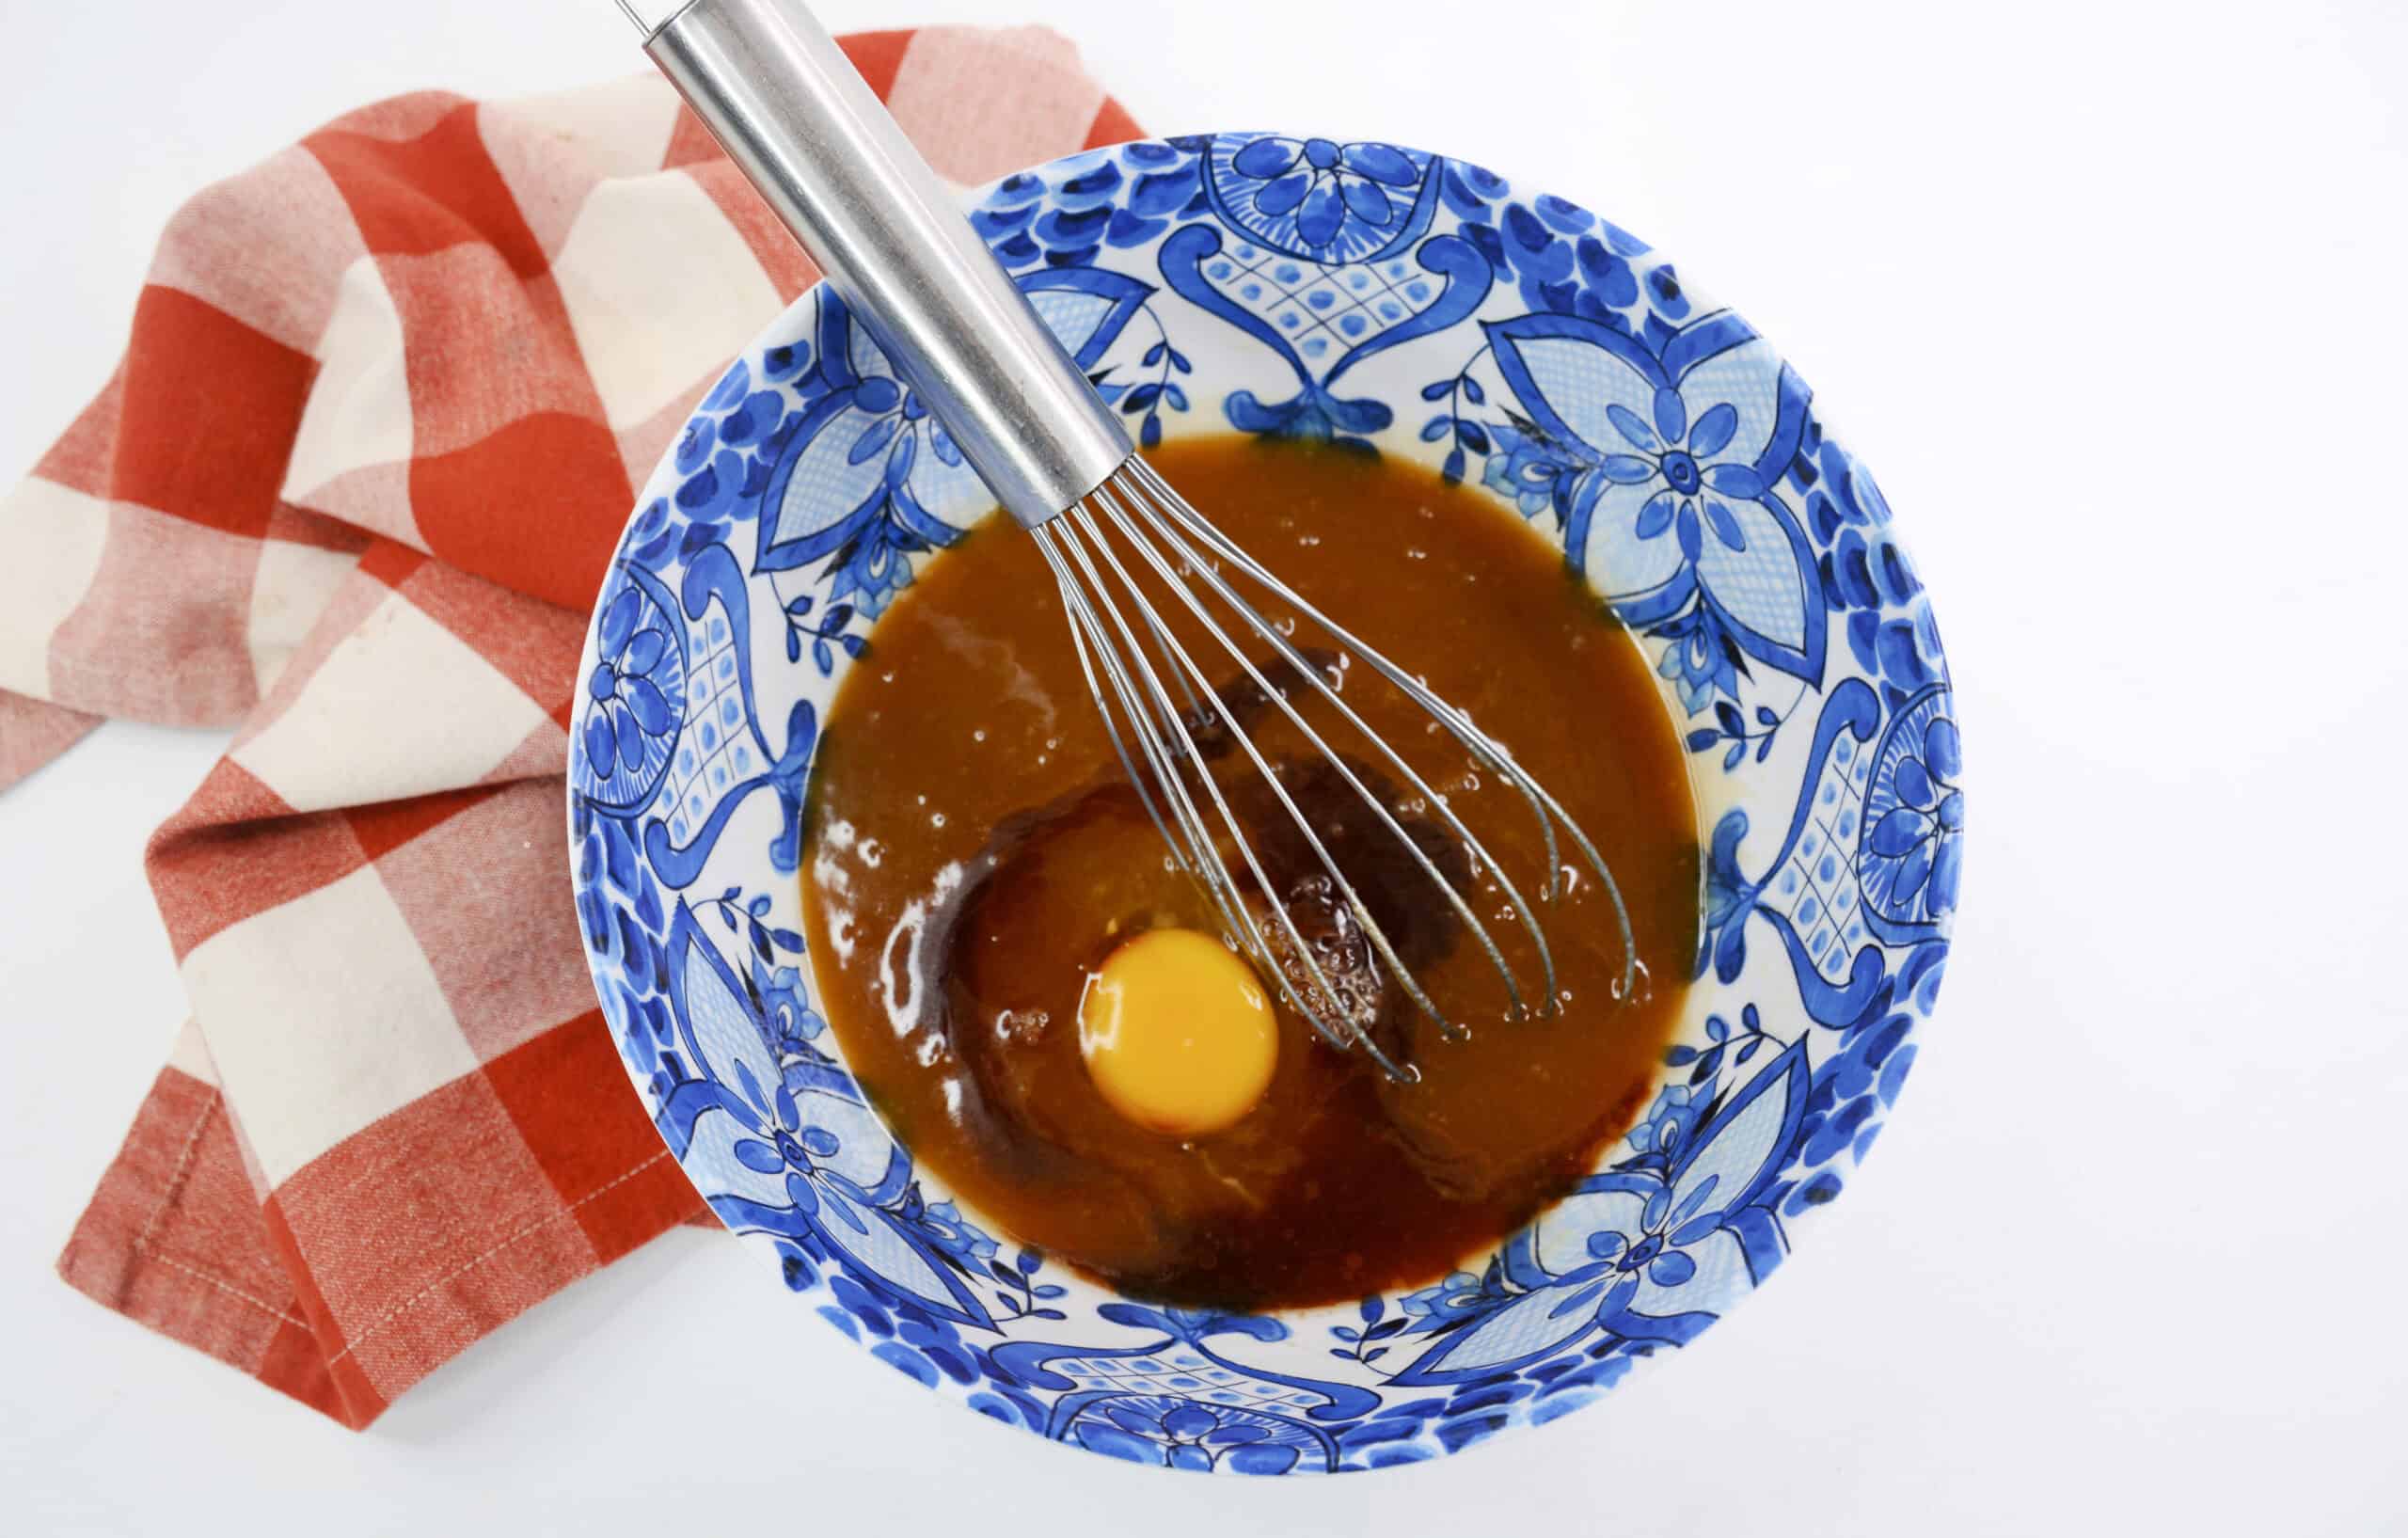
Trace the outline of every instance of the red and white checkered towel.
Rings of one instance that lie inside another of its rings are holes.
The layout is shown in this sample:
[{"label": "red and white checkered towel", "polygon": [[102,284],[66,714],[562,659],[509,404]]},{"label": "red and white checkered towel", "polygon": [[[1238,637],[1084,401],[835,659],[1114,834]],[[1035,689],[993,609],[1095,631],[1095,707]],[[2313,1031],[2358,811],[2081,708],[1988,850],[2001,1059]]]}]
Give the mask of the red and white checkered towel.
[{"label": "red and white checkered towel", "polygon": [[[0,786],[57,753],[101,716],[238,727],[229,753],[150,846],[149,870],[193,1017],[59,1262],[66,1279],[93,1297],[358,1428],[437,1364],[539,1299],[703,1210],[631,1095],[587,981],[566,877],[562,776],[583,621],[634,494],[710,379],[815,273],[661,82],[646,77],[541,99],[484,103],[424,93],[368,106],[188,204],[161,241],[119,373],[0,511]],[[963,184],[1137,132],[1053,33],[939,28],[849,37],[845,47],[943,175]]]}]

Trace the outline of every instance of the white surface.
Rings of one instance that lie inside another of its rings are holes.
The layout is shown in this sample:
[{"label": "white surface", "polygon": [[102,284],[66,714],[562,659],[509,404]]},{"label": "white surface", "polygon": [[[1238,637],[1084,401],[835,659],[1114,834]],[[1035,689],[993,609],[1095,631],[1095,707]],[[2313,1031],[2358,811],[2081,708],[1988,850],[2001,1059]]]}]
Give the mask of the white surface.
[{"label": "white surface", "polygon": [[[2391,3],[2196,4],[1370,3],[825,0],[836,26],[935,17],[1052,20],[1152,129],[1309,124],[1429,144],[1592,201],[1738,303],[1796,360],[1880,475],[1939,599],[1977,783],[1967,905],[1941,1013],[1880,1153],[1774,1285],[1670,1366],[1566,1422],[1438,1466],[1334,1483],[1176,1480],[1066,1453],[946,1409],[803,1314],[732,1242],[679,1233],[483,1341],[356,1436],[71,1294],[49,1267],[180,1021],[180,989],[138,869],[142,839],[207,768],[214,738],[117,726],[0,801],[0,1016],[9,1049],[0,1086],[0,1483],[15,1530],[878,1532],[1485,1532],[1977,1534],[2408,1530],[2408,1335],[2397,1134],[2408,1106],[2408,1019],[2393,962],[2402,928],[2400,521],[2408,24]],[[8,4],[11,236],[0,248],[0,468],[20,471],[106,375],[154,234],[180,197],[369,97],[427,85],[493,95],[564,87],[637,65],[606,0]]]}]

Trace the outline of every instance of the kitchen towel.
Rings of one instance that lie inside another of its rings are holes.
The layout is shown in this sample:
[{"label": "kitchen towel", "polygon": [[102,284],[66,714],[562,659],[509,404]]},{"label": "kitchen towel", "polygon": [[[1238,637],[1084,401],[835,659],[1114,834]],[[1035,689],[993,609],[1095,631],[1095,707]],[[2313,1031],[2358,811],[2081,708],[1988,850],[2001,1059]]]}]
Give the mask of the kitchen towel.
[{"label": "kitchen towel", "polygon": [[[148,870],[192,1016],[58,1263],[72,1286],[356,1428],[476,1338],[703,1209],[632,1094],[588,983],[567,879],[562,774],[584,620],[638,487],[718,372],[816,273],[662,81],[649,75],[538,99],[483,103],[426,92],[366,106],[187,204],[160,242],[118,373],[0,511],[0,784],[32,771],[104,717],[235,728],[226,755],[149,846]],[[962,185],[1138,132],[1052,32],[945,27],[848,36],[843,45],[943,177]]]}]

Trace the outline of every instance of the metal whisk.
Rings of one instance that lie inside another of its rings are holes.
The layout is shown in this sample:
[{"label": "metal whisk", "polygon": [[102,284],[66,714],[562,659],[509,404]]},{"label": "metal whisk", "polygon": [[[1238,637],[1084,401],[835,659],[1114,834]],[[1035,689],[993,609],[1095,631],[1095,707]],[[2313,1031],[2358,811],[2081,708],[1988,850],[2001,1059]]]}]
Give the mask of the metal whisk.
[{"label": "metal whisk", "polygon": [[[1559,824],[1597,878],[1620,926],[1627,995],[1636,961],[1627,912],[1606,861],[1553,798],[1460,710],[1330,619],[1215,529],[1152,469],[826,32],[796,0],[618,0],[645,36],[645,49],[920,395],[1006,510],[1034,535],[1055,578],[1086,680],[1123,768],[1175,859],[1202,884],[1228,931],[1294,1009],[1338,1048],[1361,1047],[1397,1080],[1417,1080],[1419,1070],[1376,1041],[1346,987],[1299,924],[1198,741],[1209,726],[1225,733],[1311,854],[1330,912],[1357,930],[1386,974],[1444,1033],[1456,1029],[1409,967],[1274,764],[1230,711],[1211,709],[1212,680],[1139,580],[1147,573],[1400,843],[1502,977],[1513,1014],[1549,1013],[1556,1006],[1555,964],[1535,909],[1438,790],[1363,721],[1334,682],[1236,587],[1229,572],[1315,626],[1363,668],[1401,692],[1526,801],[1545,835],[1548,903],[1560,895]],[[1432,811],[1465,857],[1469,876],[1492,879],[1537,959],[1542,987],[1527,993],[1496,934],[1349,758],[1291,697],[1308,690]],[[1265,645],[1299,689],[1278,688],[1246,646]]]}]

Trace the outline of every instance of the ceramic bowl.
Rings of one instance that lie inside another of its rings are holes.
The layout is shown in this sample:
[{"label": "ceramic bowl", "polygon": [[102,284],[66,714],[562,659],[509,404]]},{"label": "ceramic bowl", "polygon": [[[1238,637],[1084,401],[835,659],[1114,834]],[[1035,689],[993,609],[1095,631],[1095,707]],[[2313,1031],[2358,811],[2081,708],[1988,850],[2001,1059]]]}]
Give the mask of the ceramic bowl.
[{"label": "ceramic bowl", "polygon": [[973,195],[974,224],[1141,442],[1227,432],[1339,436],[1487,487],[1544,532],[1640,636],[1689,755],[1708,869],[1698,974],[1649,1110],[1579,1189],[1495,1250],[1429,1286],[1339,1308],[1248,1317],[1115,1297],[958,1206],[865,1105],[813,1003],[797,872],[800,817],[819,721],[886,605],[992,501],[837,299],[814,291],[783,314],[709,392],[641,497],[591,624],[570,780],[573,875],[594,983],[637,1089],[692,1182],[810,1312],[941,1397],[1040,1437],[1145,1464],[1264,1475],[1359,1470],[1426,1459],[1564,1416],[1691,1340],[1776,1269],[1863,1159],[1898,1093],[1941,978],[1959,872],[1963,800],[1950,684],[1929,606],[1869,472],[1831,434],[1808,386],[1740,316],[1690,287],[1662,255],[1584,208],[1462,161],[1384,143],[1239,133],[1124,145],[1055,161]]}]

